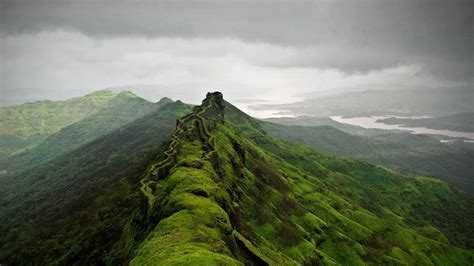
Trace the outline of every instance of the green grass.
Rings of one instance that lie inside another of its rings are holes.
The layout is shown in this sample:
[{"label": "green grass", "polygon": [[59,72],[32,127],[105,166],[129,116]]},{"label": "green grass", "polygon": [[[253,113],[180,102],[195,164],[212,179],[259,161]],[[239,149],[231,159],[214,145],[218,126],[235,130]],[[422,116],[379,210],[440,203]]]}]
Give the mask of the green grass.
[{"label": "green grass", "polygon": [[[134,122],[134,126],[122,130],[101,140],[80,150],[85,156],[75,153],[51,163],[49,171],[41,170],[47,181],[34,180],[35,174],[29,173],[22,180],[30,186],[19,193],[8,193],[1,206],[13,204],[18,197],[30,201],[29,205],[12,206],[1,218],[7,221],[7,237],[0,238],[6,249],[0,253],[2,261],[22,264],[34,259],[45,264],[97,263],[145,265],[261,265],[373,264],[440,265],[470,265],[474,261],[472,198],[452,189],[443,182],[427,177],[405,177],[368,163],[324,155],[309,148],[269,137],[259,123],[223,101],[219,94],[211,94],[179,122],[173,136],[151,135],[157,128],[156,123],[170,121],[167,111],[179,116],[175,108],[162,110],[156,114]],[[114,178],[98,178],[106,174],[97,167],[110,159],[99,151],[116,143],[124,143],[119,150],[111,152],[117,156],[124,153],[128,156],[106,171]],[[39,227],[49,222],[39,211],[45,210],[53,214],[58,210],[46,204],[60,203],[65,198],[67,202],[59,205],[64,215],[53,215],[61,232],[57,234],[49,227]],[[131,147],[130,130],[136,138],[143,148],[152,145],[156,148],[139,164],[144,154]],[[90,193],[69,193],[66,198],[58,196],[73,184]],[[62,178],[61,186],[57,184],[48,192],[39,192],[34,189],[45,190],[46,184],[55,184],[51,177]],[[78,221],[68,225],[75,230],[68,232],[62,227],[68,216]],[[38,217],[30,224],[22,224],[30,212]],[[164,162],[170,163],[165,174],[155,173]],[[157,140],[146,142],[150,138],[168,139],[167,146],[159,146]],[[130,172],[122,165],[135,161],[135,171]],[[76,179],[78,171],[96,173]],[[85,169],[93,160],[103,157],[102,162]],[[64,168],[57,167],[65,162],[76,162]],[[91,199],[71,199],[91,194]],[[63,176],[59,174],[69,171],[71,175]],[[189,111],[189,107],[181,107],[181,111]],[[60,197],[52,200],[50,195]]]},{"label": "green grass", "polygon": [[11,265],[24,264],[32,260],[40,264],[71,264],[79,262],[83,264],[91,264],[104,263],[117,264],[129,259],[130,254],[144,237],[141,227],[134,224],[127,224],[130,219],[142,224],[146,219],[140,212],[142,201],[139,188],[140,177],[150,164],[164,149],[163,145],[173,133],[176,119],[192,109],[183,103],[171,103],[140,118],[125,126],[55,158],[48,162],[19,173],[13,173],[0,178],[1,195],[0,200],[0,261]]},{"label": "green grass", "polygon": [[108,103],[115,95],[111,90],[103,90],[81,97],[65,101],[58,101],[54,102],[50,100],[27,103],[21,105],[6,107],[0,107],[0,137],[3,138],[11,136],[15,136],[31,145],[37,144],[51,134],[58,131],[62,128],[86,117]]},{"label": "green grass", "polygon": [[443,144],[432,136],[395,132],[386,130],[375,133],[368,129],[358,128],[357,130],[332,121],[331,126],[300,126],[313,124],[311,118],[303,118],[271,120],[288,125],[277,124],[261,121],[261,125],[270,136],[309,146],[328,154],[362,160],[387,167],[391,169],[411,176],[426,175],[436,177],[469,193],[474,194],[473,169],[474,146],[466,143],[462,144]]},{"label": "green grass", "polygon": [[[169,176],[158,180],[161,189],[155,192],[155,201],[150,211],[158,224],[136,253],[140,263],[151,263],[158,259],[153,254],[159,254],[159,260],[170,258],[179,264],[178,257],[201,263],[204,259],[210,264],[217,263],[204,255],[200,258],[184,254],[202,252],[217,252],[231,259],[245,263],[270,260],[279,257],[288,263],[311,264],[315,263],[366,264],[436,264],[448,262],[462,263],[472,261],[472,252],[455,247],[437,227],[430,223],[429,218],[420,214],[420,207],[417,202],[425,202],[423,209],[430,209],[435,213],[437,207],[444,206],[449,202],[465,207],[463,200],[445,184],[430,178],[406,178],[370,164],[318,154],[310,149],[269,138],[254,121],[228,104],[225,109],[227,120],[222,123],[202,115],[210,109],[209,113],[218,112],[217,106],[209,107],[205,101],[202,109],[195,109],[196,119],[191,118],[177,130],[182,145],[176,150],[178,159]],[[210,229],[206,238],[197,238],[200,231],[188,231],[189,228],[202,228]],[[181,218],[165,229],[159,225],[176,215]],[[172,241],[162,238],[175,231],[182,233]],[[190,210],[199,211],[206,217],[195,217]],[[210,160],[212,152],[218,154],[218,161]],[[223,220],[225,227],[209,222]],[[444,224],[439,227],[447,231],[450,224]],[[229,249],[209,244],[222,243]],[[234,232],[233,237],[225,235],[230,229]],[[219,206],[219,212],[212,210],[215,205]],[[236,241],[245,245],[235,246]],[[400,202],[400,194],[406,199]],[[464,217],[472,217],[468,211]]]},{"label": "green grass", "polygon": [[[18,151],[11,156],[0,159],[2,163],[2,168],[11,171],[15,171],[24,170],[40,164],[91,141],[109,133],[141,117],[154,109],[159,108],[159,105],[149,102],[130,93],[123,92],[116,95],[104,90],[103,94],[111,96],[99,102],[90,112],[82,114],[80,110],[77,111],[77,117],[72,121],[65,120],[60,124],[48,126],[48,132],[43,134],[49,134],[45,139],[36,145],[30,145],[30,147],[22,151]],[[65,106],[74,106],[75,102],[86,104],[90,104],[96,100],[96,94],[103,95],[100,93],[96,93],[91,96],[87,96],[66,102]],[[57,110],[55,106],[62,102],[51,102],[50,112],[58,113],[68,112],[63,110]],[[32,116],[31,119],[44,119],[43,124],[48,125],[52,123],[48,117],[40,118]],[[34,131],[37,129],[33,128],[30,130]]]}]

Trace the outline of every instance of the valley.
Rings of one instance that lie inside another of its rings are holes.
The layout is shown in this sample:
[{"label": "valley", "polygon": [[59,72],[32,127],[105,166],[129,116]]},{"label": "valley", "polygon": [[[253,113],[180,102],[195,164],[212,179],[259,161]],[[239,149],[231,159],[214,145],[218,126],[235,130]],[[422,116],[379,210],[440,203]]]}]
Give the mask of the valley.
[{"label": "valley", "polygon": [[283,266],[302,265],[474,266],[474,66],[473,56],[474,2],[469,0],[344,0],[224,1],[206,0],[152,1],[0,0],[0,266],[46,265],[141,266]]},{"label": "valley", "polygon": [[332,155],[341,156],[362,160],[384,166],[407,175],[425,175],[438,178],[462,190],[472,194],[474,190],[473,182],[474,146],[469,141],[453,139],[448,142],[443,141],[447,136],[436,135],[414,134],[401,130],[387,130],[370,128],[366,129],[360,126],[340,123],[329,118],[315,117],[297,117],[293,118],[279,118],[265,119],[263,125],[269,134],[275,137],[302,144],[308,145],[316,149]]},{"label": "valley", "polygon": [[474,113],[461,113],[448,116],[438,117],[419,118],[415,119],[399,117],[388,118],[377,121],[388,125],[395,124],[401,125],[403,127],[417,127],[424,126],[431,129],[446,130],[460,132],[474,132]]},{"label": "valley", "polygon": [[[144,265],[159,261],[166,264],[192,263],[197,264],[259,265],[340,264],[354,263],[395,264],[444,264],[471,263],[474,259],[472,238],[472,197],[436,179],[414,175],[408,177],[362,161],[328,155],[309,147],[288,142],[294,136],[287,132],[320,132],[325,128],[336,143],[321,135],[313,140],[331,147],[352,149],[357,142],[361,149],[373,149],[371,142],[357,135],[350,135],[331,127],[283,126],[254,119],[224,100],[221,93],[207,93],[202,105],[193,107],[178,101],[157,103],[139,118],[119,128],[106,133],[28,168],[7,173],[0,178],[2,197],[0,201],[1,243],[0,261],[10,264],[22,264],[29,261],[48,264],[93,263]],[[412,139],[417,135],[392,133],[407,138],[395,142],[440,143],[435,138]],[[385,135],[375,130],[363,133],[375,139]]]},{"label": "valley", "polygon": [[382,116],[395,116],[406,117],[425,116],[438,117],[464,113],[470,113],[474,112],[474,108],[472,104],[474,97],[470,86],[461,86],[450,88],[428,88],[422,87],[394,89],[389,90],[371,89],[343,92],[320,96],[308,94],[303,101],[285,104],[261,104],[251,107],[256,110],[282,110],[289,111],[289,115],[298,116],[306,115],[313,116],[344,116],[348,118],[355,117]]},{"label": "valley", "polygon": [[[471,140],[474,140],[474,132],[464,131],[458,131],[438,128],[428,125],[431,128],[423,127],[426,119],[422,118],[400,118],[381,116],[357,117],[347,118],[340,116],[333,116],[330,118],[337,122],[366,128],[390,130],[402,130],[411,132],[414,134],[428,134],[445,136],[455,138],[463,138]],[[453,129],[457,129],[464,125],[470,125],[467,121],[457,127],[448,127]],[[403,122],[408,121],[410,122]]]}]

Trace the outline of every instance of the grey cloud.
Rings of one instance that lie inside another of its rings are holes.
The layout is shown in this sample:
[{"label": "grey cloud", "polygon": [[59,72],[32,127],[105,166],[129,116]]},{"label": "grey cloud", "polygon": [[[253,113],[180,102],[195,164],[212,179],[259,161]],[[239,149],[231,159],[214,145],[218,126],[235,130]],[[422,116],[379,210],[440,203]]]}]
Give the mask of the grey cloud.
[{"label": "grey cloud", "polygon": [[392,1],[386,0],[340,1],[203,1],[93,1],[3,0],[2,5],[2,22],[1,33],[6,34],[16,34],[24,32],[35,32],[47,29],[72,29],[97,38],[111,38],[123,36],[206,38],[234,37],[250,42],[266,42],[303,48],[315,46],[331,47],[321,51],[322,55],[311,55],[305,58],[290,58],[286,61],[261,62],[265,64],[280,67],[307,67],[311,66],[337,68],[347,72],[365,72],[412,62],[425,65],[427,70],[438,76],[443,76],[450,79],[471,79],[474,75],[473,57],[474,3],[468,0],[408,0]]}]

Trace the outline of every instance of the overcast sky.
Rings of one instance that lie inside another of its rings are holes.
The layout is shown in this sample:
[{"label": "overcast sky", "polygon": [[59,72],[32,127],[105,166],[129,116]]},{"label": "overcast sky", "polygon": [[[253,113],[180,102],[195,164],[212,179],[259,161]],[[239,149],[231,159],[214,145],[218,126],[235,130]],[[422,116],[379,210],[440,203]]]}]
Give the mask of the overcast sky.
[{"label": "overcast sky", "polygon": [[0,106],[41,99],[63,99],[82,95],[102,88],[130,85],[138,94],[155,101],[164,95],[196,103],[210,90],[222,90],[227,98],[243,102],[254,99],[276,102],[292,101],[304,93],[350,86],[409,86],[446,87],[473,84],[474,70],[473,60],[474,42],[474,1],[441,0],[377,0],[261,1],[119,1],[115,0],[85,1],[0,0],[1,6],[0,40],[1,44],[1,95]]}]

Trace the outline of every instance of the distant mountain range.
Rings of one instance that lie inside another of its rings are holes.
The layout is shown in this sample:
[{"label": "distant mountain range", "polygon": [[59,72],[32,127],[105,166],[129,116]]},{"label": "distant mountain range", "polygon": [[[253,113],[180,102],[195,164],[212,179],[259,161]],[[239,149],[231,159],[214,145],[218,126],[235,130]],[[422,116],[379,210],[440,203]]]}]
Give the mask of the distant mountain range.
[{"label": "distant mountain range", "polygon": [[[129,91],[125,91],[117,94],[109,90],[101,90],[85,96],[65,101],[41,101],[19,105],[6,107],[0,107],[0,154],[7,155],[16,153],[27,148],[31,148],[37,145],[46,139],[52,134],[56,133],[62,129],[69,130],[69,135],[76,134],[76,136],[68,141],[68,143],[55,143],[55,145],[61,145],[73,146],[81,143],[85,140],[89,140],[123,125],[141,116],[151,108],[152,103],[138,97]],[[78,122],[90,124],[88,125],[71,126],[71,128],[66,129],[64,128]],[[73,130],[79,130],[73,134]],[[93,132],[98,129],[101,132]]]},{"label": "distant mountain range", "polygon": [[374,115],[419,116],[421,115],[440,116],[450,115],[458,113],[470,113],[474,112],[474,95],[472,87],[456,87],[454,88],[423,88],[400,90],[371,90],[342,92],[335,95],[316,95],[308,94],[304,101],[289,104],[275,105],[268,104],[255,106],[252,109],[259,110],[278,110],[287,111],[294,115],[339,116],[346,116],[350,117]]},{"label": "distant mountain range", "polygon": [[[128,93],[100,97],[101,103],[92,105],[91,110],[65,116],[56,109],[43,111],[49,115],[30,117],[21,111],[21,106],[9,107],[16,116],[44,125],[42,139],[31,141],[32,132],[40,126],[29,127],[25,135],[18,133],[29,124],[13,123],[13,118],[1,118],[8,122],[9,135],[28,140],[28,149],[19,149],[2,158],[16,158],[0,176],[0,263],[8,265],[39,264],[69,264],[194,265],[285,265],[350,264],[469,265],[474,262],[474,198],[431,177],[405,176],[365,162],[323,154],[310,147],[288,142],[297,133],[306,140],[340,152],[356,149],[356,154],[368,149],[378,152],[398,145],[427,147],[437,140],[421,135],[419,139],[397,133],[387,139],[377,132],[366,132],[368,137],[349,134],[331,127],[284,126],[254,119],[224,100],[222,93],[208,93],[200,106],[193,106],[165,99],[157,103],[150,103]],[[311,134],[319,132],[320,138],[304,137],[305,132]],[[98,101],[90,96],[75,101]],[[377,137],[384,141],[375,145]]]},{"label": "distant mountain range", "polygon": [[452,115],[439,117],[429,118],[418,118],[414,119],[406,118],[398,118],[394,117],[383,119],[376,121],[387,124],[395,124],[400,125],[403,127],[423,127],[435,129],[449,130],[465,132],[474,132],[474,113],[461,113]]}]

